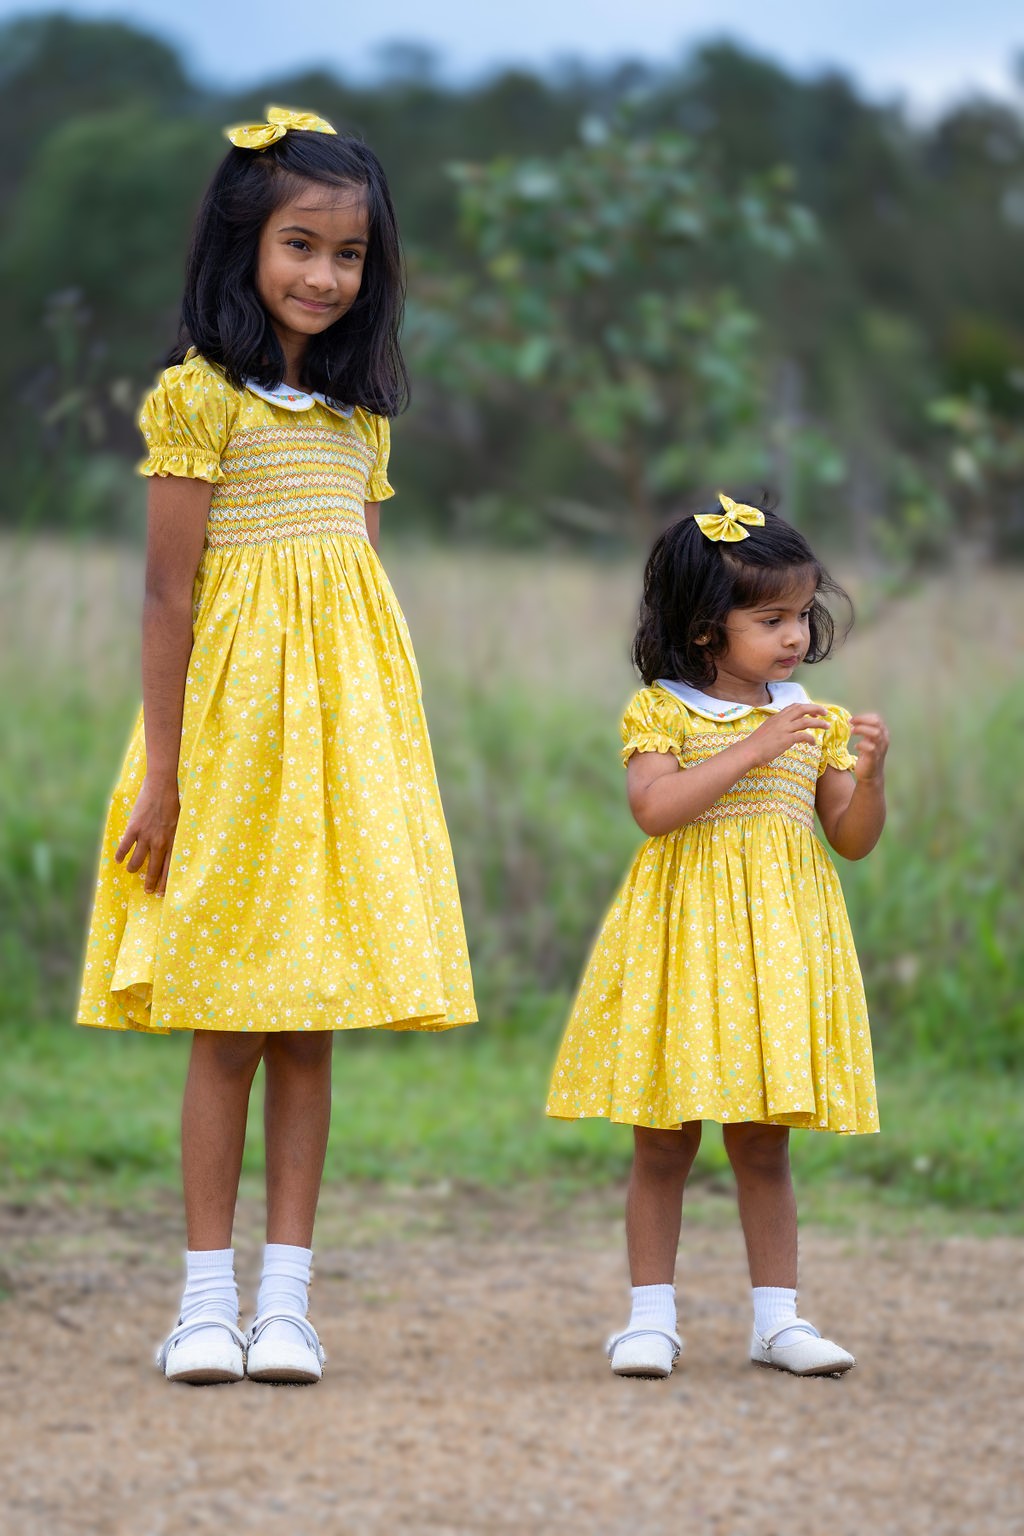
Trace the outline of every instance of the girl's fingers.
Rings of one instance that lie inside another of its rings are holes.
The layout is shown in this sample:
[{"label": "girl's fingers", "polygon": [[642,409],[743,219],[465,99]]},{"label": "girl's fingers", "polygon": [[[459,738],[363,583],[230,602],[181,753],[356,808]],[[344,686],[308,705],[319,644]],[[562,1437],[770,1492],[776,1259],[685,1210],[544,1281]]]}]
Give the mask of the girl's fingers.
[{"label": "girl's fingers", "polygon": [[146,862],[150,850],[147,844],[139,838],[135,843],[134,851],[127,863],[126,867],[129,873],[137,873]]},{"label": "girl's fingers", "polygon": [[120,862],[124,859],[136,842],[136,838],[134,832],[126,831],[119,843],[115,851],[114,856],[116,861]]},{"label": "girl's fingers", "polygon": [[170,853],[170,843],[161,843],[150,846],[149,857],[146,872],[145,887],[147,894],[153,894],[159,891],[166,880],[166,874]]},{"label": "girl's fingers", "polygon": [[171,845],[169,845],[165,851],[161,863],[159,878],[156,884],[155,893],[160,896],[164,895],[166,891],[171,852]]}]

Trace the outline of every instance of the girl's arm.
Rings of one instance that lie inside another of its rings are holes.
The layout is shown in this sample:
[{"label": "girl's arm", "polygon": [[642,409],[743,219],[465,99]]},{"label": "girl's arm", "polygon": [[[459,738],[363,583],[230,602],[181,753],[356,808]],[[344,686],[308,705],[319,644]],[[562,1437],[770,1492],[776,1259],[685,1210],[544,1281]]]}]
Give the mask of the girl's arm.
[{"label": "girl's arm", "polygon": [[380,502],[365,502],[364,509],[368,538],[375,552],[379,554],[379,524]]},{"label": "girl's arm", "polygon": [[177,777],[186,675],[192,646],[192,608],[194,579],[202,553],[212,488],[207,482],[174,476],[154,477],[150,482],[145,590],[142,625],[142,665],[146,760],[146,776],[114,858],[121,862],[130,854],[126,868],[134,874],[146,864],[145,888],[148,893],[164,894],[179,809]]},{"label": "girl's arm", "polygon": [[753,768],[773,760],[798,741],[816,741],[815,733],[828,727],[828,715],[824,706],[802,701],[769,716],[761,726],[704,762],[683,770],[672,753],[635,752],[627,764],[627,793],[632,814],[640,828],[651,837],[666,834],[696,819]]},{"label": "girl's arm", "polygon": [[878,841],[885,823],[884,765],[889,743],[888,731],[880,715],[868,714],[851,717],[851,731],[860,737],[853,773],[828,766],[819,781],[816,796],[816,809],[828,842],[837,853],[848,860],[858,860],[870,853]]}]

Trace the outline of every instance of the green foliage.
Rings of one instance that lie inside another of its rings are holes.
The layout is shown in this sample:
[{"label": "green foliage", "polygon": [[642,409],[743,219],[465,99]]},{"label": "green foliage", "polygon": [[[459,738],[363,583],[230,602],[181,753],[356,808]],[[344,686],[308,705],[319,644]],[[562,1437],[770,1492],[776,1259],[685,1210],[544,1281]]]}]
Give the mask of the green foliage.
[{"label": "green foliage", "polygon": [[[983,400],[1005,465],[983,487],[1013,506],[1024,298],[1024,126],[1014,107],[976,97],[923,126],[861,99],[851,82],[831,72],[804,79],[730,44],[707,46],[678,66],[566,72],[550,80],[512,69],[465,89],[448,88],[423,54],[393,49],[388,77],[366,89],[317,71],[226,96],[196,85],[168,46],[127,26],[57,14],[19,18],[0,27],[0,76],[15,134],[0,168],[0,275],[18,299],[6,319],[0,383],[14,404],[0,419],[0,448],[7,466],[0,517],[10,526],[59,525],[114,532],[133,521],[131,498],[116,468],[138,455],[133,409],[173,335],[190,214],[222,146],[220,124],[260,113],[267,98],[304,103],[373,143],[388,169],[411,255],[410,349],[416,401],[395,442],[401,524],[493,541],[606,544],[631,521],[643,523],[692,491],[771,485],[800,524],[904,572],[943,557],[959,535],[1012,554],[1024,540],[984,510],[972,473],[988,450],[958,438],[953,462],[927,415],[931,399]],[[445,168],[476,158],[457,184]]]},{"label": "green foliage", "polygon": [[[341,1035],[335,1045],[333,1124],[325,1171],[327,1184],[362,1179],[418,1187],[441,1195],[455,1185],[504,1191],[541,1183],[547,1198],[566,1198],[627,1177],[632,1147],[630,1129],[600,1121],[555,1122],[543,1115],[554,1033],[563,1012],[556,999],[539,1019],[524,1019],[517,1035],[501,1039],[485,1023],[439,1035],[388,1038]],[[178,1186],[178,1120],[188,1052],[188,1039],[108,1035],[101,1031],[7,1028],[3,1034],[5,1069],[0,1088],[0,1192],[10,1200],[53,1196],[131,1199]],[[883,1219],[887,1208],[922,1221],[936,1205],[960,1214],[998,1212],[1019,1224],[1019,1191],[1024,1172],[1024,1117],[1019,1080],[989,1074],[948,1076],[923,1066],[883,1061],[881,1071],[882,1135],[844,1138],[810,1132],[793,1136],[794,1167],[803,1212],[838,1225]],[[732,1182],[717,1126],[707,1125],[695,1171],[695,1182],[731,1192]],[[245,1176],[259,1177],[265,1164],[256,1103],[244,1163]]]},{"label": "green foliage", "polygon": [[[946,396],[931,403],[929,417],[943,432],[948,448],[948,474],[960,512],[960,526],[976,547],[1018,557],[1024,554],[1024,500],[1021,489],[1024,478],[1024,421],[1018,413],[1009,416],[994,409],[983,390],[979,387],[969,396]],[[1024,374],[1014,373],[1017,391],[1024,401]]]},{"label": "green foliage", "polygon": [[583,142],[556,155],[451,167],[460,189],[461,225],[481,264],[475,281],[457,277],[448,292],[433,291],[433,306],[451,318],[419,352],[448,386],[480,394],[525,386],[551,428],[571,431],[611,479],[614,499],[646,530],[679,492],[701,483],[725,460],[747,459],[747,480],[766,468],[762,426],[765,383],[756,319],[733,292],[709,279],[710,255],[746,247],[766,259],[786,257],[810,236],[810,216],[791,200],[789,179],[783,172],[747,181],[734,196],[724,191],[697,142],[676,132],[639,133],[624,112],[611,122],[592,117],[583,123]]},{"label": "green foliage", "polygon": [[71,119],[57,125],[40,145],[12,213],[13,233],[5,251],[4,278],[16,288],[29,316],[41,317],[49,295],[74,287],[87,297],[95,330],[104,340],[106,367],[116,376],[137,360],[140,335],[155,347],[173,324],[173,312],[168,315],[163,277],[168,247],[181,264],[188,228],[195,209],[197,180],[220,159],[220,149],[206,123],[188,118],[168,119],[143,108],[123,107]]}]

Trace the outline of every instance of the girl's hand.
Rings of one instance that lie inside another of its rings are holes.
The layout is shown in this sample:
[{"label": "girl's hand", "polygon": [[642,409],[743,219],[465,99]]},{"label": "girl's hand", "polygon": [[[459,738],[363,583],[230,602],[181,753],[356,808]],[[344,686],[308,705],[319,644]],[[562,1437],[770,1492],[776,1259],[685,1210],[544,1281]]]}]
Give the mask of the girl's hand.
[{"label": "girl's hand", "polygon": [[809,702],[799,702],[788,706],[769,717],[746,738],[746,744],[753,755],[755,764],[762,765],[772,761],[798,742],[817,742],[817,733],[828,728],[828,711],[823,705]]},{"label": "girl's hand", "polygon": [[884,722],[879,715],[871,713],[851,716],[851,733],[859,737],[854,772],[859,784],[882,780],[885,759],[889,744],[889,734]]},{"label": "girl's hand", "polygon": [[130,852],[126,869],[135,874],[146,864],[145,887],[147,894],[165,894],[171,853],[180,810],[177,782],[173,779],[152,779],[147,775],[131,813],[126,830],[115,852],[115,859],[121,863]]}]

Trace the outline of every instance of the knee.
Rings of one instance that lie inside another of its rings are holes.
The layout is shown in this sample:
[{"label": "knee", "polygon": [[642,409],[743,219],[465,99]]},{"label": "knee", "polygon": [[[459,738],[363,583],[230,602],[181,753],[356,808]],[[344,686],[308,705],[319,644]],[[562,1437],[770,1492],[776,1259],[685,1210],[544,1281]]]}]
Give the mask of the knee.
[{"label": "knee", "polygon": [[688,1173],[698,1150],[701,1138],[701,1122],[689,1122],[675,1129],[655,1129],[640,1127],[634,1128],[634,1163],[644,1174],[652,1177],[669,1178]]},{"label": "knee", "polygon": [[214,1070],[221,1077],[252,1077],[255,1073],[264,1049],[264,1037],[218,1031],[196,1031],[193,1038],[192,1058],[201,1068]]},{"label": "knee", "polygon": [[789,1175],[789,1130],[785,1127],[754,1124],[735,1124],[724,1127],[723,1134],[726,1150],[734,1171],[738,1173],[752,1173],[765,1177]]},{"label": "knee", "polygon": [[333,1043],[333,1034],[329,1031],[313,1032],[281,1032],[268,1036],[265,1054],[268,1069],[280,1065],[287,1070],[314,1071],[322,1068],[330,1061]]}]

